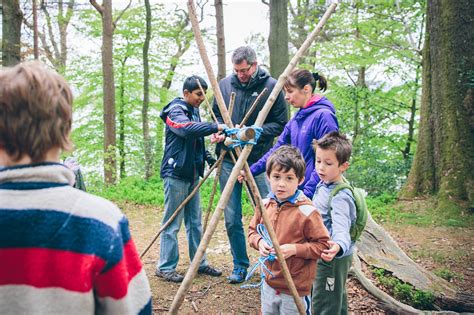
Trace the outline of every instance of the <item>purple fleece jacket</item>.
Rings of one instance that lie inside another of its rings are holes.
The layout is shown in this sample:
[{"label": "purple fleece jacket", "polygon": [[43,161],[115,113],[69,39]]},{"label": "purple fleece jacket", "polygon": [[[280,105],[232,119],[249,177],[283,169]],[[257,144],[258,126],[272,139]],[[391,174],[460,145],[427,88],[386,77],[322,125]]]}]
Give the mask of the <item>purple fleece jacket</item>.
[{"label": "purple fleece jacket", "polygon": [[319,139],[329,132],[338,130],[339,128],[334,106],[327,98],[319,95],[314,95],[303,108],[300,109],[290,121],[286,124],[282,133],[279,137],[277,143],[261,158],[249,168],[254,176],[265,172],[266,162],[271,153],[284,144],[295,146],[301,151],[306,163],[306,167],[305,180],[299,187],[310,200],[314,194],[316,186],[320,180],[315,169],[315,154],[312,145],[312,139]]}]

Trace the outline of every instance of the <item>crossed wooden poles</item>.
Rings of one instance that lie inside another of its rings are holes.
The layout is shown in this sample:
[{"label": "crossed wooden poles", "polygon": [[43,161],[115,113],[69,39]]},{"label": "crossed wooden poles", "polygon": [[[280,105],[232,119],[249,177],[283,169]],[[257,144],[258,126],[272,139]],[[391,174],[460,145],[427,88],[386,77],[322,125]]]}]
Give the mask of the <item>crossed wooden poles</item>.
[{"label": "crossed wooden poles", "polygon": [[[305,310],[298,295],[297,291],[290,274],[285,260],[282,255],[278,241],[263,206],[261,198],[254,179],[246,162],[253,145],[246,145],[243,150],[235,149],[238,158],[223,190],[217,206],[209,224],[202,237],[200,244],[182,283],[179,288],[175,296],[169,311],[172,314],[177,314],[186,294],[188,291],[197,272],[201,261],[209,244],[223,211],[229,200],[237,178],[243,168],[245,170],[248,186],[254,198],[257,210],[261,212],[262,218],[272,241],[285,279],[296,304],[300,314],[305,314]],[[337,3],[332,3],[328,8],[314,30],[310,33],[305,41],[290,62],[278,80],[263,108],[260,112],[255,123],[256,126],[261,127],[289,74],[295,67],[298,62],[318,35],[326,22],[337,7]],[[208,58],[197,19],[194,4],[192,0],[188,0],[188,8],[189,14],[199,51],[214,92],[219,109],[226,125],[232,128],[233,126],[229,113],[226,107],[217,81]],[[221,163],[223,155],[222,153],[219,159],[214,166]],[[142,253],[141,258],[151,246],[153,241],[146,250]],[[206,174],[208,177],[212,170]]]}]

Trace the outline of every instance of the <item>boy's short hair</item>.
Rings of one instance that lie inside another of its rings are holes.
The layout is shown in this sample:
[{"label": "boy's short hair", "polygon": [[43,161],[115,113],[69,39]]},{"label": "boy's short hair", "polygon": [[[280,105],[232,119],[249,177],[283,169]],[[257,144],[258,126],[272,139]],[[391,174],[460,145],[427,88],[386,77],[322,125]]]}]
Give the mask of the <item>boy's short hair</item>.
[{"label": "boy's short hair", "polygon": [[186,90],[190,92],[192,92],[197,89],[200,89],[196,79],[199,80],[199,81],[201,85],[205,92],[208,88],[208,86],[205,80],[202,78],[196,75],[191,75],[193,76],[188,77],[184,80],[183,87],[182,91],[184,92]]},{"label": "boy's short hair", "polygon": [[271,172],[271,171],[277,168],[277,170],[287,172],[293,169],[297,178],[300,180],[304,178],[305,173],[306,169],[306,164],[302,155],[299,149],[293,146],[287,145],[283,145],[273,152],[268,159],[266,165],[266,172],[269,177]]},{"label": "boy's short hair", "polygon": [[338,161],[339,165],[349,161],[351,155],[352,149],[352,145],[349,139],[345,135],[340,133],[337,131],[332,131],[324,136],[320,139],[316,141],[315,139],[313,142],[313,149],[316,151],[317,148],[322,148],[320,149],[326,150],[330,149],[335,151],[336,157]]},{"label": "boy's short hair", "polygon": [[33,163],[43,161],[47,152],[53,148],[58,147],[64,150],[70,150],[72,145],[69,138],[72,122],[72,108],[73,96],[68,84],[64,78],[55,72],[47,68],[41,62],[25,62],[10,68],[5,68],[0,71],[0,147],[16,162],[26,155],[30,157]]}]

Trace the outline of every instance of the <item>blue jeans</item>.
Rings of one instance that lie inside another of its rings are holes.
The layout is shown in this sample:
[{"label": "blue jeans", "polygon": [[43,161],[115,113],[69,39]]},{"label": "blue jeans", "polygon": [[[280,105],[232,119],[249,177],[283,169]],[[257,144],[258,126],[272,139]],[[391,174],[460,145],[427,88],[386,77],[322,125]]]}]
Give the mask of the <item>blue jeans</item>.
[{"label": "blue jeans", "polygon": [[[189,251],[189,256],[192,261],[201,240],[202,229],[201,224],[201,212],[199,191],[194,196],[179,213],[168,227],[162,233],[160,237],[160,258],[156,268],[163,272],[170,272],[175,271],[179,260],[179,252],[177,235],[184,219],[187,236]],[[198,183],[198,178],[194,183],[170,177],[164,177],[165,210],[163,220],[163,224],[169,219],[183,200],[187,198]],[[204,267],[208,265],[206,259],[206,255],[201,262],[200,267]]]},{"label": "blue jeans", "polygon": [[[236,182],[228,203],[224,210],[225,225],[231,248],[233,259],[234,268],[249,268],[249,259],[247,254],[245,237],[242,219],[242,184]],[[222,192],[233,168],[234,164],[230,161],[224,160],[222,165],[222,169],[219,179],[221,192]],[[264,173],[254,177],[261,196],[264,198],[269,194],[269,187]]]}]

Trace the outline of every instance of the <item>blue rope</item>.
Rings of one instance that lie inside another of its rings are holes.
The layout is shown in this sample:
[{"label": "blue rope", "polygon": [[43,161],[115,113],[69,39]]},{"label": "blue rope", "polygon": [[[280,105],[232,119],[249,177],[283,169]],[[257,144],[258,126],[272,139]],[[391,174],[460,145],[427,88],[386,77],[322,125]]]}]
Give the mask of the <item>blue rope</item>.
[{"label": "blue rope", "polygon": [[[245,281],[247,281],[251,278],[259,266],[260,268],[260,272],[261,276],[260,277],[261,279],[259,283],[242,285],[241,288],[256,288],[262,285],[265,278],[265,273],[268,273],[269,276],[273,277],[272,273],[265,264],[266,261],[273,262],[276,258],[275,254],[270,254],[266,257],[260,256],[258,260],[252,267],[246,276]],[[263,224],[258,224],[256,228],[257,233],[261,236],[264,241],[271,247],[273,247],[273,244],[268,233],[268,232]]]},{"label": "blue rope", "polygon": [[226,146],[228,150],[232,149],[238,146],[243,147],[248,144],[250,144],[255,145],[260,137],[263,131],[263,128],[253,125],[254,126],[239,128],[225,128],[224,133],[228,136],[237,135],[241,131],[239,130],[253,129],[255,132],[255,138],[251,140],[247,141],[242,141],[242,140],[238,138],[234,139],[231,138],[233,144]]}]

